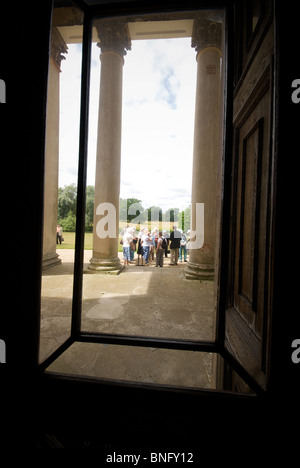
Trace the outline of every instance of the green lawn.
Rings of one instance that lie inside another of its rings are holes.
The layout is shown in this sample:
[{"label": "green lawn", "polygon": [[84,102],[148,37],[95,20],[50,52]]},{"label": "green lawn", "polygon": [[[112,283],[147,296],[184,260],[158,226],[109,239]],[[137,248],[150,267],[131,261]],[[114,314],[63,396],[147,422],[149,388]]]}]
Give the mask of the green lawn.
[{"label": "green lawn", "polygon": [[[75,232],[64,232],[63,235],[64,240],[61,245],[59,244],[57,245],[57,249],[74,249],[75,247]],[[85,234],[84,250],[92,250],[92,244],[93,234],[94,233],[90,232]]]},{"label": "green lawn", "polygon": [[[57,245],[57,249],[74,249],[75,247],[75,232],[64,232],[63,235],[64,241],[60,244]],[[89,233],[85,233],[84,245],[84,249],[87,250],[92,250],[93,248],[93,233],[91,232],[87,232]],[[122,245],[119,245],[119,251],[122,251]]]}]

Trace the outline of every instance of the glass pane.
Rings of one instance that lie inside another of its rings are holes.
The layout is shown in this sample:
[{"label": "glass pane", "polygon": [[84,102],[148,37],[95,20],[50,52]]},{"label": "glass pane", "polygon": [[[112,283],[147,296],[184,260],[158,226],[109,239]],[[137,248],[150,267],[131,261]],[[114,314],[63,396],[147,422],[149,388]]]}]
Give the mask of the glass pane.
[{"label": "glass pane", "polygon": [[197,389],[227,390],[247,394],[254,393],[251,389],[231,367],[217,354],[206,352],[199,352],[129,346],[110,345],[93,343],[80,343],[75,343],[47,368],[46,373],[55,373],[77,375],[84,377],[90,377],[112,381],[117,381],[161,385],[168,385],[174,387],[181,387]]},{"label": "glass pane", "polygon": [[76,203],[80,104],[83,14],[78,8],[73,6],[72,2],[66,1],[63,8],[55,7],[53,11],[51,46],[49,65],[47,104],[45,167],[44,224],[43,247],[43,260],[41,308],[40,359],[42,361],[69,337],[70,331],[72,303],[74,254],[76,215]]},{"label": "glass pane", "polygon": [[[222,12],[210,12],[176,13],[135,18],[120,18],[94,21],[92,51],[89,142],[86,210],[85,261],[83,281],[82,331],[195,340],[215,340],[215,310],[218,273],[217,261],[222,169],[222,156],[221,151],[222,129]],[[157,252],[158,239],[163,247],[163,237],[167,242],[166,250]]]}]

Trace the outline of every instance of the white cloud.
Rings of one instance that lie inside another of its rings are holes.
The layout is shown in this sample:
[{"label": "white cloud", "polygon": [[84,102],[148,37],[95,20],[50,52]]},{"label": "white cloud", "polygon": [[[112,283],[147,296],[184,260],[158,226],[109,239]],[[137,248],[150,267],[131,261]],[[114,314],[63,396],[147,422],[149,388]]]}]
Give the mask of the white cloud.
[{"label": "white cloud", "polygon": [[[125,57],[123,72],[122,159],[121,174],[121,196],[138,198],[142,200],[144,207],[159,205],[164,209],[177,206],[183,210],[190,202],[192,171],[192,163],[196,74],[196,64],[195,53],[190,44],[190,39],[173,39],[169,40],[133,41],[132,48]],[[60,146],[61,150],[60,173],[60,186],[70,182],[70,170],[76,168],[78,153],[80,80],[77,75],[80,68],[80,54],[78,48],[70,46],[67,58],[64,62],[61,77],[62,102]],[[96,153],[100,71],[99,48],[93,43],[92,50],[92,60],[90,98],[88,183],[94,185]],[[73,175],[75,183],[77,177]]]},{"label": "white cloud", "polygon": [[[132,182],[132,197],[143,187],[143,200],[151,205],[158,205],[165,209],[175,205],[184,208],[190,203],[192,165],[196,65],[195,54],[190,45],[190,40],[175,40],[138,41],[133,43],[132,51],[126,56],[124,70],[122,152],[122,179],[131,176]],[[126,192],[121,184],[121,194]]]}]

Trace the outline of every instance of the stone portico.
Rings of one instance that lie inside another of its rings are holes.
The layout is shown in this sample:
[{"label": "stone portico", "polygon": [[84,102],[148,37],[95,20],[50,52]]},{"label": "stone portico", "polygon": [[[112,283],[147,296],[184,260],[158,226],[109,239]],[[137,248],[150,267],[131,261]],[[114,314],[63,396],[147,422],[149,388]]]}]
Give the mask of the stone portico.
[{"label": "stone portico", "polygon": [[[199,13],[192,19],[187,12],[179,19],[177,14],[144,19],[107,19],[94,22],[93,41],[97,41],[100,49],[101,68],[95,189],[93,251],[88,268],[89,272],[118,273],[123,269],[118,256],[119,208],[121,158],[122,77],[125,64],[124,57],[133,46],[131,40],[179,37],[192,37],[192,47],[196,49],[197,71],[192,189],[192,231],[190,257],[185,273],[186,279],[213,279],[216,241],[217,195],[217,172],[221,155],[220,142],[220,106],[222,17],[215,12],[211,19],[208,13]],[[48,156],[52,174],[48,179],[45,191],[51,192],[51,197],[45,197],[44,248],[44,267],[51,266],[60,261],[56,253],[55,232],[57,213],[58,147],[58,116],[47,119],[47,138],[54,148],[46,152],[46,169]],[[115,207],[116,237],[99,234],[99,223],[108,212],[100,208],[107,205]],[[59,113],[59,67],[51,78],[51,63],[49,79],[49,100],[52,104],[54,115]],[[73,38],[78,25],[62,24],[56,28],[62,40],[59,56],[67,51],[67,44],[72,31]],[[204,205],[204,241],[200,249],[197,243],[197,231],[196,206],[200,203]]]}]

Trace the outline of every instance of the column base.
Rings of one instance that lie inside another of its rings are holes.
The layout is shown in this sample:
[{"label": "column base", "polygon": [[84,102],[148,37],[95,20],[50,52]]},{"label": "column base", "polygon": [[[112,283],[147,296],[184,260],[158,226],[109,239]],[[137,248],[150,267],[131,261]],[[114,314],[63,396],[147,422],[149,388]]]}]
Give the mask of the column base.
[{"label": "column base", "polygon": [[62,261],[59,257],[59,256],[56,252],[54,253],[47,254],[43,256],[42,266],[42,270],[44,270],[50,268],[54,266],[62,263]]},{"label": "column base", "polygon": [[185,278],[191,280],[203,280],[210,281],[214,280],[214,265],[212,264],[197,264],[189,262],[185,270]]},{"label": "column base", "polygon": [[124,266],[120,263],[120,259],[118,257],[113,259],[100,259],[92,257],[90,260],[90,265],[88,265],[87,269],[84,270],[84,273],[96,273],[111,274],[118,275],[124,268]]}]

